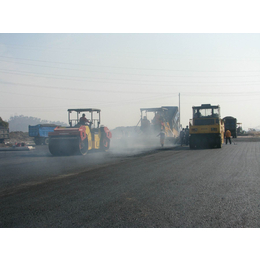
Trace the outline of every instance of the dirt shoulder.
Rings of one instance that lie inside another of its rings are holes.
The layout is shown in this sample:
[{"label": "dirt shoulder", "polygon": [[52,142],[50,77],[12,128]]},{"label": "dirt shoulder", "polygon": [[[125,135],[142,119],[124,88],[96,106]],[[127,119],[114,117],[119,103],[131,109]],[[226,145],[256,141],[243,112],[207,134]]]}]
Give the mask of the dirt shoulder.
[{"label": "dirt shoulder", "polygon": [[34,139],[32,138],[34,137],[29,137],[29,136],[28,132],[16,131],[14,132],[10,132],[9,134],[9,138],[11,139],[6,139],[5,142],[0,144],[0,147],[7,147],[15,145],[15,143],[32,143]]}]

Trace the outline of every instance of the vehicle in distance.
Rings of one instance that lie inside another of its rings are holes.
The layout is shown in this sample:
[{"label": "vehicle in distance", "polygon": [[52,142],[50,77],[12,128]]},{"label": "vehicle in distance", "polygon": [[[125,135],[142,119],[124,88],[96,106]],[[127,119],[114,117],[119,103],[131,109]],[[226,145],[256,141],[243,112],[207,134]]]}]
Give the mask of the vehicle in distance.
[{"label": "vehicle in distance", "polygon": [[231,134],[233,138],[237,138],[237,119],[231,116],[227,116],[223,118],[225,127],[225,133],[228,130],[230,130]]},{"label": "vehicle in distance", "polygon": [[215,148],[213,147],[221,148],[224,141],[224,122],[220,116],[220,109],[219,105],[213,106],[209,104],[203,104],[200,106],[193,106],[192,109],[193,117],[190,121],[189,126],[190,131],[189,142],[191,149],[198,148]]},{"label": "vehicle in distance", "polygon": [[34,126],[30,125],[29,125],[28,129],[29,135],[30,137],[34,137],[34,141],[36,145],[48,144],[48,139],[49,141],[48,134],[49,132],[53,132],[57,125],[53,124],[39,124]]}]

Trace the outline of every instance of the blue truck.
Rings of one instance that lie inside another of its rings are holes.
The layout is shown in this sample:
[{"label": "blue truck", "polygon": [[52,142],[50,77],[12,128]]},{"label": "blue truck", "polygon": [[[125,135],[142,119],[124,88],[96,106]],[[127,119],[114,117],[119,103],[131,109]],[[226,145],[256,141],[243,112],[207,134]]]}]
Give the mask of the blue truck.
[{"label": "blue truck", "polygon": [[29,125],[29,135],[30,137],[34,137],[34,141],[36,145],[44,145],[48,144],[48,134],[49,132],[53,132],[54,130],[58,125],[52,124],[40,124],[33,126]]}]

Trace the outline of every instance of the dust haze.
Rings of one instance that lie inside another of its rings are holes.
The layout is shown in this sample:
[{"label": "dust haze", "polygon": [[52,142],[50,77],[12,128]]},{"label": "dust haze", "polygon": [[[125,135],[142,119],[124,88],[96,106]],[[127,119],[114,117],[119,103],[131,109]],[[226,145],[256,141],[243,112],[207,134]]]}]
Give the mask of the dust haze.
[{"label": "dust haze", "polygon": [[161,147],[160,141],[160,137],[158,136],[159,132],[149,136],[143,133],[138,126],[133,127],[119,127],[111,131],[112,133],[111,145],[110,148],[109,153],[116,155],[132,155],[137,154],[151,150],[169,148],[177,146],[177,143],[168,142],[166,139],[164,146],[165,147]]}]

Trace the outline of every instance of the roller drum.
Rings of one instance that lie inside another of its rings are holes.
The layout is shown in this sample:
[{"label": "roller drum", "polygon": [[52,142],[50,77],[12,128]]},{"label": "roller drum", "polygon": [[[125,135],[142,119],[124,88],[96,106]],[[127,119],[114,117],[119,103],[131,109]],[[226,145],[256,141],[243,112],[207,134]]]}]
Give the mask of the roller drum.
[{"label": "roller drum", "polygon": [[83,142],[79,136],[73,136],[71,137],[51,137],[49,141],[49,150],[51,154],[55,156],[74,155],[86,155],[88,150],[88,142],[87,137]]}]

